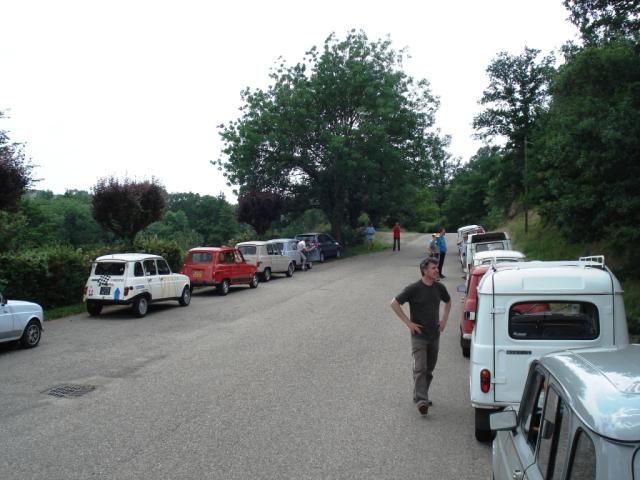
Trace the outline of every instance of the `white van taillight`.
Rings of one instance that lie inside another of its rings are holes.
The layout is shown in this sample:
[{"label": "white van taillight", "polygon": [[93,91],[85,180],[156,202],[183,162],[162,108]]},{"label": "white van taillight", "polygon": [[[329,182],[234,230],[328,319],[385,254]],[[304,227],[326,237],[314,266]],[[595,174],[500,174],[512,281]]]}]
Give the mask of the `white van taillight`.
[{"label": "white van taillight", "polygon": [[124,296],[126,297],[128,295],[130,288],[131,287],[125,287],[124,290]]},{"label": "white van taillight", "polygon": [[88,289],[89,288],[85,285],[83,289],[83,295],[87,295]]},{"label": "white van taillight", "polygon": [[490,389],[491,381],[491,374],[489,370],[487,369],[483,369],[480,373],[480,383],[481,391],[484,393],[488,393]]}]

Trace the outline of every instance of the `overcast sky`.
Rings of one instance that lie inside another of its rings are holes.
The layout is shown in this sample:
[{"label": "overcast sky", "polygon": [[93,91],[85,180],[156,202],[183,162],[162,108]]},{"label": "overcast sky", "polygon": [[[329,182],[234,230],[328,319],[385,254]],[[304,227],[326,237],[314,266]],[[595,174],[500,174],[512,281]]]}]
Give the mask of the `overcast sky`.
[{"label": "overcast sky", "polygon": [[291,65],[301,60],[305,51],[314,45],[321,46],[332,31],[342,39],[350,28],[363,29],[372,41],[389,35],[396,50],[407,46],[411,57],[405,64],[405,71],[416,79],[426,78],[442,103],[437,115],[437,126],[452,137],[451,153],[466,161],[481,144],[472,139],[471,121],[480,108],[477,103],[489,81],[484,70],[500,50],[520,54],[526,45],[548,53],[576,35],[561,0],[396,0],[392,1],[328,0],[312,2],[300,0],[256,0],[231,2],[139,0],[1,0],[0,11],[0,107],[10,119],[0,119],[0,129],[9,130],[11,140],[25,143],[27,156],[38,166],[34,175],[42,179],[36,187],[63,194],[67,189],[89,190],[99,177],[158,178],[170,192],[193,192],[212,195],[224,192],[229,200],[236,201],[220,172],[208,162],[219,159],[222,150],[217,125],[239,118],[240,90],[246,87],[267,87],[269,70],[281,56]]}]

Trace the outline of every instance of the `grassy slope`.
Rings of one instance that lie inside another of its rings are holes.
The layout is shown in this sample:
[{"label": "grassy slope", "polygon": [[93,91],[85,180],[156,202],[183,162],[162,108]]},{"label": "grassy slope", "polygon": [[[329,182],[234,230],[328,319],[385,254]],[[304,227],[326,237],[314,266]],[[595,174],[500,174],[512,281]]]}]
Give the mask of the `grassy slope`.
[{"label": "grassy slope", "polygon": [[[524,218],[520,214],[512,220],[508,222],[500,229],[507,231],[513,239],[514,248],[526,254],[529,259],[546,260],[557,260],[576,259],[581,256],[603,254],[606,258],[610,257],[606,249],[596,244],[567,244],[552,231],[542,227],[539,217],[535,216],[529,219],[529,230],[527,234],[524,233]],[[640,280],[633,278],[619,279],[625,292],[624,296],[625,308],[629,324],[629,329],[635,342],[640,341]]]}]

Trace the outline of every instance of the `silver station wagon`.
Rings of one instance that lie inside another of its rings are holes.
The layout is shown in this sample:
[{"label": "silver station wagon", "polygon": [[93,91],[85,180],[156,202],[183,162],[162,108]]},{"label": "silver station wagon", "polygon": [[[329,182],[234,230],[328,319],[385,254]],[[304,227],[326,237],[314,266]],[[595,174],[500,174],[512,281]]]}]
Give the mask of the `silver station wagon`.
[{"label": "silver station wagon", "polygon": [[490,415],[491,428],[498,431],[492,449],[494,479],[640,479],[640,345],[630,345],[622,349],[596,349],[564,351],[547,355],[532,363],[518,413],[512,408]]}]

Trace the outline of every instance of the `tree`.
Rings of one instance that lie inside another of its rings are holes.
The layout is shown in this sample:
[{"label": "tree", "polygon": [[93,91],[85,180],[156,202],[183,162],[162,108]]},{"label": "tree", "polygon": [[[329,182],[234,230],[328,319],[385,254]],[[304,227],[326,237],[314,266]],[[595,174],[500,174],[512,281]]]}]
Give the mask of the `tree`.
[{"label": "tree", "polygon": [[537,194],[542,218],[570,240],[586,242],[610,238],[622,250],[632,250],[638,256],[636,246],[640,240],[640,234],[637,226],[640,221],[640,197],[637,193],[637,180],[640,176],[640,60],[635,43],[628,40],[619,40],[600,46],[590,46],[583,49],[561,67],[552,87],[553,100],[548,113],[542,119],[540,132],[535,141],[539,153],[535,168],[538,187]]},{"label": "tree", "polygon": [[288,68],[283,62],[271,74],[273,84],[266,90],[242,91],[242,118],[221,127],[225,158],[218,161],[230,183],[240,186],[240,195],[254,191],[270,191],[286,197],[288,205],[300,205],[301,211],[314,207],[322,209],[330,220],[334,236],[341,240],[343,223],[356,224],[360,213],[374,211],[378,217],[406,201],[405,191],[417,183],[425,182],[429,167],[427,129],[431,127],[438,104],[425,80],[416,82],[402,71],[403,52],[393,51],[390,40],[370,42],[364,33],[351,31],[343,42],[330,34],[320,52],[314,46],[297,65]]},{"label": "tree", "polygon": [[137,182],[127,178],[121,182],[114,177],[100,178],[93,188],[92,209],[93,217],[102,227],[112,232],[118,237],[128,241],[131,245],[137,233],[153,222],[161,218],[165,206],[167,193],[163,186],[154,178],[150,181],[143,181]]},{"label": "tree", "polygon": [[632,38],[637,41],[640,30],[640,0],[564,0],[563,4],[570,12],[569,20],[580,30],[582,37],[586,44],[592,44],[610,41],[622,37]]},{"label": "tree", "polygon": [[278,219],[284,208],[284,201],[281,196],[270,192],[250,192],[239,197],[236,214],[239,221],[251,225],[259,236],[264,235],[274,220]]},{"label": "tree", "polygon": [[[473,124],[479,138],[486,139],[502,137],[507,140],[503,166],[499,174],[503,183],[510,186],[502,193],[507,206],[517,199],[526,189],[527,174],[526,169],[527,146],[533,132],[536,120],[548,103],[548,85],[555,71],[553,65],[556,59],[550,54],[537,63],[536,59],[541,51],[525,47],[523,54],[515,56],[502,52],[492,61],[487,70],[490,80],[489,86],[483,93],[480,103],[488,107],[473,119]],[[528,199],[524,198],[526,214],[526,203]],[[527,219],[525,214],[525,232]]]},{"label": "tree", "polygon": [[[32,175],[32,165],[25,158],[22,144],[18,143],[11,143],[7,132],[0,129],[0,210],[14,211],[18,210],[19,200],[26,191],[34,182]],[[4,113],[0,110],[0,119],[4,117]]]}]

